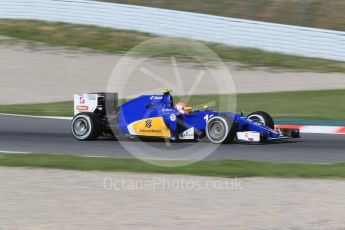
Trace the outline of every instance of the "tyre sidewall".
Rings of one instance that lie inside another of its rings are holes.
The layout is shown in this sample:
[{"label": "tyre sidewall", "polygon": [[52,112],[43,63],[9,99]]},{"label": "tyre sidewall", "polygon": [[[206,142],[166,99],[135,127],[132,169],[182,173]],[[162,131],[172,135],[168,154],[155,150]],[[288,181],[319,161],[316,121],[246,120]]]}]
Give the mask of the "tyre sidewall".
[{"label": "tyre sidewall", "polygon": [[248,115],[248,119],[252,120],[251,117],[255,117],[259,119],[261,123],[267,127],[272,128],[270,129],[274,129],[274,121],[273,119],[268,113],[259,111],[258,112],[250,113],[252,114]]},{"label": "tyre sidewall", "polygon": [[[216,117],[212,117],[207,123],[206,128],[206,135],[209,141],[216,144],[221,144],[225,142],[227,140],[230,130],[229,124],[226,118],[218,116],[214,116]],[[209,131],[209,126],[216,121],[220,121],[224,126],[224,134],[222,138],[218,140],[215,140],[210,136]]]},{"label": "tyre sidewall", "polygon": [[[93,114],[86,113],[82,113],[77,115],[73,118],[71,125],[71,129],[73,134],[75,138],[82,141],[85,140],[90,140],[95,139],[98,137],[99,133],[97,133],[98,128],[97,128],[95,123],[93,120]],[[86,121],[88,126],[88,130],[87,133],[81,136],[76,133],[74,129],[74,125],[77,120],[82,119]]]}]

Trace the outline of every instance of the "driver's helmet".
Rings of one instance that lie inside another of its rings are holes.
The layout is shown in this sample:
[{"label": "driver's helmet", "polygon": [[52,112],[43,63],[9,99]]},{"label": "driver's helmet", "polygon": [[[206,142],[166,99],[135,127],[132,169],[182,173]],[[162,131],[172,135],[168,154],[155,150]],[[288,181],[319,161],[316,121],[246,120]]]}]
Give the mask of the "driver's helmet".
[{"label": "driver's helmet", "polygon": [[176,104],[175,107],[175,109],[179,112],[177,113],[184,114],[188,114],[190,109],[190,107],[187,107],[187,104],[183,102],[180,102]]},{"label": "driver's helmet", "polygon": [[170,89],[163,89],[162,92],[164,94],[169,94],[173,91]]},{"label": "driver's helmet", "polygon": [[166,105],[170,107],[173,107],[174,106],[173,99],[170,93],[173,91],[169,89],[164,89],[162,90],[163,96],[163,101],[164,105]]}]

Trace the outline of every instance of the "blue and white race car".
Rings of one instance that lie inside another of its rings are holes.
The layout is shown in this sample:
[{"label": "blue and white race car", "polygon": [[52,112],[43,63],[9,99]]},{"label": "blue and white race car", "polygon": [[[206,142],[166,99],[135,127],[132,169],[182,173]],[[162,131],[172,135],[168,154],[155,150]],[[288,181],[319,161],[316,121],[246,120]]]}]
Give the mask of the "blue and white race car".
[{"label": "blue and white race car", "polygon": [[267,142],[290,138],[296,138],[300,137],[298,129],[275,129],[273,120],[271,116],[264,112],[257,112],[251,113],[248,117],[242,114],[227,112],[218,112],[206,108],[194,111],[189,107],[182,103],[174,105],[171,90],[163,90],[163,93],[159,95],[144,95],[128,101],[118,106],[117,93],[99,93],[79,95],[74,95],[74,111],[75,115],[72,121],[71,126],[72,132],[75,138],[82,141],[97,139],[99,136],[112,135],[116,137],[122,136],[133,137],[137,136],[142,137],[150,137],[168,139],[175,141],[186,140],[198,140],[206,137],[210,142],[217,144],[225,144],[237,142]]}]

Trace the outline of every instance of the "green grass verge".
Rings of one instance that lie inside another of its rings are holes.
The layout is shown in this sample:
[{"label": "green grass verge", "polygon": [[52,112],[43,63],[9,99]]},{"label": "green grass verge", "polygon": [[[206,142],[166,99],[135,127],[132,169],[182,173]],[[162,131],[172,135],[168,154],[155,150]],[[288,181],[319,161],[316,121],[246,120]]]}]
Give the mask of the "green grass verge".
[{"label": "green grass verge", "polygon": [[345,30],[345,20],[344,13],[345,5],[344,1],[340,0],[325,1],[319,0],[305,0],[301,1],[291,0],[225,0],[187,0],[189,1],[181,0],[144,0],[99,0],[102,1],[138,5],[160,8],[202,13],[230,17],[240,18],[264,21],[286,24],[339,30]]},{"label": "green grass verge", "polygon": [[222,161],[200,161],[187,166],[174,168],[157,166],[149,164],[137,159],[111,158],[84,157],[76,156],[38,154],[0,154],[0,166],[17,167],[49,168],[56,169],[81,170],[90,171],[94,170],[101,171],[126,172],[151,173],[178,174],[183,174],[203,176],[232,177],[268,177],[291,178],[345,178],[345,163],[325,165],[327,164],[309,164],[287,163],[274,163],[247,161],[221,160]]},{"label": "green grass verge", "polygon": [[[239,94],[237,98],[237,104],[238,112],[243,109],[246,112],[250,112],[260,110],[266,111],[271,114],[275,118],[306,119],[335,120],[345,121],[345,107],[340,104],[341,102],[345,101],[345,90],[326,90],[324,91],[301,91],[291,92],[269,93],[243,94]],[[12,105],[0,105],[0,112],[5,113],[34,115],[57,116],[73,116],[73,102],[60,102],[58,103],[34,104]],[[199,105],[207,102],[219,100],[219,96],[211,95],[201,95],[191,97],[189,104],[192,105]],[[179,101],[176,97],[175,102]],[[227,97],[225,94],[221,97]]]},{"label": "green grass verge", "polygon": [[18,114],[25,115],[51,116],[72,116],[73,114],[73,103],[72,101],[70,102],[63,102],[47,103],[31,104],[27,104],[5,105],[0,105],[0,113]]},{"label": "green grass verge", "polygon": [[[140,43],[154,37],[154,35],[144,33],[91,26],[80,25],[61,23],[54,23],[39,21],[17,20],[0,20],[0,35],[4,35],[33,42],[41,42],[50,45],[60,46],[81,47],[111,53],[124,53]],[[204,43],[216,53],[225,61],[241,63],[247,66],[258,67],[267,67],[285,69],[290,69],[306,71],[325,72],[345,72],[345,63],[327,60],[301,57],[263,51],[255,49],[236,48],[212,43]],[[171,47],[163,45],[157,48],[162,53],[162,57],[170,55]],[[150,55],[150,51],[157,51],[157,49],[149,49],[145,52],[137,55]]]}]

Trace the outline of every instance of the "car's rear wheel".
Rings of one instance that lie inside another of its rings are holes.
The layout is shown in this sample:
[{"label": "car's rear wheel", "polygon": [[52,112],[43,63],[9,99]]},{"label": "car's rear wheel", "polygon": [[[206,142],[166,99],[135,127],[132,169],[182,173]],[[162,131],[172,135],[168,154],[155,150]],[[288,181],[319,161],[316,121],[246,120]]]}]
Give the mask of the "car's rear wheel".
[{"label": "car's rear wheel", "polygon": [[81,141],[95,140],[96,139],[101,135],[102,131],[102,123],[101,119],[95,114],[86,112],[85,113],[81,113],[75,116],[72,121],[71,125],[71,129],[73,134],[75,138]]},{"label": "car's rear wheel", "polygon": [[272,129],[274,129],[274,123],[273,119],[268,113],[260,111],[252,113],[248,116],[248,119],[253,120],[251,121],[257,122],[268,127]]},{"label": "car's rear wheel", "polygon": [[234,140],[236,134],[233,123],[234,123],[232,119],[226,117],[216,116],[211,118],[208,122],[206,126],[206,135],[209,141],[216,144],[225,144],[232,143]]}]

